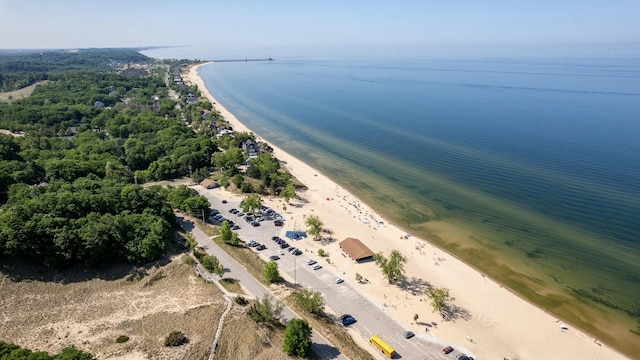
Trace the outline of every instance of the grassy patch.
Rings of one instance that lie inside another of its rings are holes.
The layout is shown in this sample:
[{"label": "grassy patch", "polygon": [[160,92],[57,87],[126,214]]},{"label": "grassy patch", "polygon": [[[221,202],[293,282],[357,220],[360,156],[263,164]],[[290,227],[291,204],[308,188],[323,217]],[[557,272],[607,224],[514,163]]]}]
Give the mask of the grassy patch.
[{"label": "grassy patch", "polygon": [[232,293],[240,294],[244,294],[244,292],[241,287],[239,282],[235,279],[229,278],[224,278],[219,281],[222,286],[228,291]]},{"label": "grassy patch", "polygon": [[0,102],[8,102],[29,97],[35,88],[36,86],[46,84],[49,80],[43,80],[45,81],[40,81],[34,84],[21,89],[16,90],[8,92],[0,92]]}]

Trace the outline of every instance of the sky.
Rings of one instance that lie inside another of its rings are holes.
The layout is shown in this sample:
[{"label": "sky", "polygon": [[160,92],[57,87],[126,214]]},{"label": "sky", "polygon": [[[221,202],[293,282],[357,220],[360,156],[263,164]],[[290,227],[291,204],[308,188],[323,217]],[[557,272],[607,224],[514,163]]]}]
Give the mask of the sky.
[{"label": "sky", "polygon": [[0,49],[16,49],[167,46],[208,47],[221,54],[252,56],[256,54],[335,53],[354,52],[458,55],[475,54],[490,56],[538,55],[543,56],[640,56],[640,0],[553,0],[521,1],[499,0],[482,1],[476,0],[403,1],[325,0],[211,1],[117,0],[0,0]]}]

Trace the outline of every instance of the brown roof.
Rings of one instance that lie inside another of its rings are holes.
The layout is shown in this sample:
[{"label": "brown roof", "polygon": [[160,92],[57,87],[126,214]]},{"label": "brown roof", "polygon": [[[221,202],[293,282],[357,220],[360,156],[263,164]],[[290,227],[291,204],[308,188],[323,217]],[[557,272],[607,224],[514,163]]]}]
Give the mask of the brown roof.
[{"label": "brown roof", "polygon": [[217,183],[214,180],[210,179],[203,179],[205,180],[201,181],[200,185],[208,189],[210,189],[216,187],[217,187]]},{"label": "brown roof", "polygon": [[368,258],[373,256],[374,254],[370,249],[359,240],[354,238],[347,238],[339,243],[340,248],[344,251],[353,259],[357,261]]}]

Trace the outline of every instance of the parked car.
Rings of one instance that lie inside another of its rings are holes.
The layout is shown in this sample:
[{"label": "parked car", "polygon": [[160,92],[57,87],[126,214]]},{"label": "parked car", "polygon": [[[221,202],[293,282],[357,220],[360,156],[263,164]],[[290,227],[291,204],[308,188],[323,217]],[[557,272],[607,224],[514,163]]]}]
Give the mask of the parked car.
[{"label": "parked car", "polygon": [[267,247],[263,244],[261,244],[257,246],[256,249],[259,250],[265,250]]},{"label": "parked car", "polygon": [[247,246],[252,247],[254,247],[260,245],[259,243],[253,240],[249,241],[247,244]]},{"label": "parked car", "polygon": [[446,347],[441,351],[445,354],[448,354],[454,351],[454,349],[450,346],[448,346]]},{"label": "parked car", "polygon": [[242,217],[246,215],[244,213],[239,211],[239,212],[236,213],[236,215]]},{"label": "parked car", "polygon": [[288,243],[284,242],[283,241],[280,245],[281,248],[284,249],[289,247],[290,245]]},{"label": "parked car", "polygon": [[316,264],[316,261],[312,259],[308,259],[310,260],[307,260],[307,264],[309,265],[313,265]]},{"label": "parked car", "polygon": [[278,260],[280,259],[279,256],[275,255],[272,255],[269,257],[270,259],[276,261],[274,260]]},{"label": "parked car", "polygon": [[278,241],[276,240],[281,239],[277,236],[273,236],[271,239],[274,241]]},{"label": "parked car", "polygon": [[217,209],[211,209],[210,214],[210,216],[214,216],[220,213],[219,212]]},{"label": "parked car", "polygon": [[471,360],[473,359],[469,357],[463,353],[459,354],[455,357],[459,360]]},{"label": "parked car", "polygon": [[344,280],[343,279],[338,277],[339,278],[337,278],[333,281],[337,284],[340,284],[344,282]]},{"label": "parked car", "polygon": [[283,224],[283,221],[279,220],[275,220],[274,223],[275,226],[283,226],[284,222]]},{"label": "parked car", "polygon": [[257,227],[260,226],[260,223],[256,221],[252,221],[251,224],[253,227]]},{"label": "parked car", "polygon": [[405,339],[409,339],[415,336],[415,333],[411,331],[407,331],[403,333],[403,336]]},{"label": "parked car", "polygon": [[228,201],[225,199],[223,199],[222,202],[224,204],[226,204]]},{"label": "parked car", "polygon": [[319,264],[316,264],[312,266],[313,271],[314,270],[318,270],[322,268],[323,267]]},{"label": "parked car", "polygon": [[302,254],[302,251],[298,249],[297,249],[291,253],[294,253],[292,254],[297,256]]},{"label": "parked car", "polygon": [[296,247],[292,247],[288,249],[289,252],[293,252],[298,249]]},{"label": "parked car", "polygon": [[344,326],[347,326],[356,323],[357,321],[354,317],[349,314],[345,314],[341,316],[341,321]]},{"label": "parked car", "polygon": [[232,230],[239,230],[241,227],[238,225],[233,225],[232,228]]}]

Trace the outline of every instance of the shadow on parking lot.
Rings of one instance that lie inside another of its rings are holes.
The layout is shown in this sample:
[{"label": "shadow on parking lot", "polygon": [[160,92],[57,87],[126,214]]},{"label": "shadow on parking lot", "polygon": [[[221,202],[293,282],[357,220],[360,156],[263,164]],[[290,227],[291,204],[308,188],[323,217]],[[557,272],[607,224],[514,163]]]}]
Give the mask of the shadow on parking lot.
[{"label": "shadow on parking lot", "polygon": [[318,344],[314,343],[313,345],[312,343],[312,349],[320,358],[325,359],[336,359],[340,356],[340,352],[336,347],[325,344]]}]

